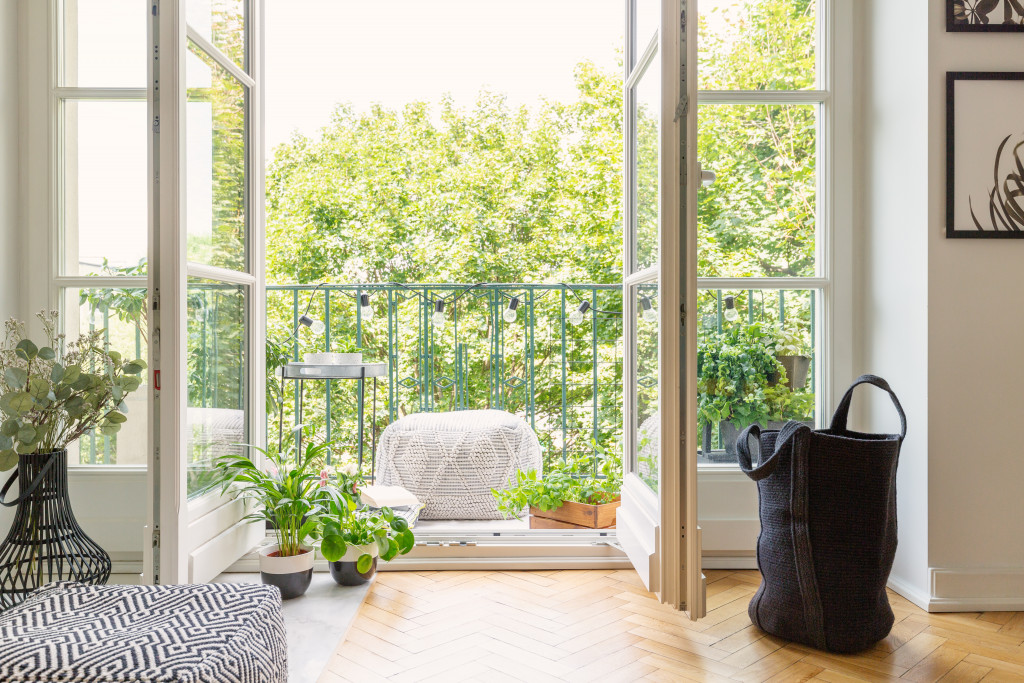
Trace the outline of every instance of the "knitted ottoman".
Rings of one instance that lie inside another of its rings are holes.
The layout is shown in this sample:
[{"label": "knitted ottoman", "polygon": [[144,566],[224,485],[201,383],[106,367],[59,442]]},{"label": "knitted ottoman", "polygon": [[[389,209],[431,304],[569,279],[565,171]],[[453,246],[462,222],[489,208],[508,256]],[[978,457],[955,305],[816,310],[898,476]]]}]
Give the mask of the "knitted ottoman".
[{"label": "knitted ottoman", "polygon": [[378,484],[405,487],[425,505],[420,519],[502,519],[491,490],[505,488],[514,481],[518,470],[541,469],[541,450],[536,434],[524,420],[507,412],[496,410],[469,410],[443,413],[420,413],[401,418],[388,426],[382,434],[376,475]]},{"label": "knitted ottoman", "polygon": [[277,587],[246,584],[217,584],[150,586],[92,586],[61,581],[36,590],[20,604],[0,614],[0,680],[9,683],[72,681],[79,683],[287,683],[287,644]]}]

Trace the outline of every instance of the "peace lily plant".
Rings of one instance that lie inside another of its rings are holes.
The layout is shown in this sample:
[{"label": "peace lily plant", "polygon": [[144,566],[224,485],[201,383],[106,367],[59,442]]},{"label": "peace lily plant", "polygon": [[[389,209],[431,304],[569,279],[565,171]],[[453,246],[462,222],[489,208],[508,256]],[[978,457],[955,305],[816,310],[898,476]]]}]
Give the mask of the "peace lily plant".
[{"label": "peace lily plant", "polygon": [[41,347],[27,337],[25,323],[12,318],[4,323],[4,336],[0,351],[0,471],[16,467],[20,454],[47,453],[63,450],[77,439],[95,429],[108,436],[116,434],[127,420],[125,398],[140,387],[146,364],[142,359],[127,360],[118,352],[105,348],[102,330],[86,333],[69,343],[58,329],[58,313],[42,311],[36,315],[42,324],[46,341]]}]

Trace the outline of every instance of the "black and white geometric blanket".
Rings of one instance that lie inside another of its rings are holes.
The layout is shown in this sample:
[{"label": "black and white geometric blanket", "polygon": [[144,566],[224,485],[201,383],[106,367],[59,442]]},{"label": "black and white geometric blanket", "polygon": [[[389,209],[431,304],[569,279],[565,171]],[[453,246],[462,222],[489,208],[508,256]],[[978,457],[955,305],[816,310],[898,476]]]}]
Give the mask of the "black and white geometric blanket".
[{"label": "black and white geometric blanket", "polygon": [[287,645],[278,588],[255,584],[215,584],[148,586],[91,586],[67,582],[50,584],[36,591],[20,604],[0,614],[0,681],[7,683],[287,683]]}]

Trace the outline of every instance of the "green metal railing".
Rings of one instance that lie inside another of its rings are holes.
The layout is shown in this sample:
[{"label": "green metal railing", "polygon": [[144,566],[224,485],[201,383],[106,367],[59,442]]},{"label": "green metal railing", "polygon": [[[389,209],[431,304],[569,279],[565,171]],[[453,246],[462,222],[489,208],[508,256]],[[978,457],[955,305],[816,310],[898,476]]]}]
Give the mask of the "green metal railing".
[{"label": "green metal railing", "polygon": [[[614,448],[620,443],[622,424],[622,289],[620,285],[452,284],[385,284],[357,285],[281,285],[268,287],[268,316],[271,329],[295,328],[304,309],[327,323],[324,335],[313,335],[303,327],[291,342],[291,358],[300,361],[304,353],[359,346],[367,362],[387,362],[388,374],[380,411],[390,422],[408,413],[490,408],[506,410],[525,418],[538,434],[549,455],[592,454],[598,446]],[[354,438],[353,388],[348,383],[324,381],[322,414],[312,424],[327,440]],[[583,300],[592,304],[581,324],[572,326],[567,319]],[[446,301],[442,327],[431,322],[437,300]],[[374,317],[366,321],[359,303],[361,294],[369,295]],[[514,296],[519,302],[512,323],[502,318]],[[307,394],[303,411],[306,424],[317,403]],[[294,406],[299,397],[295,386],[285,408],[295,420]]]}]

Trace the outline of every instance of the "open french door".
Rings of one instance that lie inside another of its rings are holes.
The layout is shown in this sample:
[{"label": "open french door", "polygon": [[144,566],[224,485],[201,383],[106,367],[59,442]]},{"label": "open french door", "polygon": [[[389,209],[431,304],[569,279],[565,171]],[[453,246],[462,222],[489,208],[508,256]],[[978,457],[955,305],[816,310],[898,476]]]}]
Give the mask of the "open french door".
[{"label": "open french door", "polygon": [[704,583],[701,568],[701,542],[697,519],[696,332],[697,200],[700,172],[697,160],[696,0],[627,0],[624,103],[625,173],[624,268],[624,482],[617,522],[619,541],[647,586],[665,603],[687,611],[693,620],[704,616]]},{"label": "open french door", "polygon": [[262,202],[263,194],[260,49],[262,0],[152,0],[154,46],[152,75],[154,203],[150,261],[153,301],[151,357],[155,390],[151,458],[155,560],[144,580],[161,583],[207,582],[254,546],[265,533],[260,524],[240,521],[245,513],[242,502],[220,496],[213,484],[213,461],[219,456],[265,440],[264,362],[265,304]]}]

